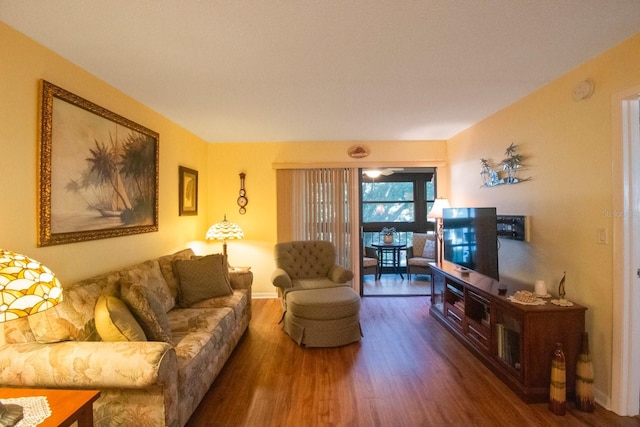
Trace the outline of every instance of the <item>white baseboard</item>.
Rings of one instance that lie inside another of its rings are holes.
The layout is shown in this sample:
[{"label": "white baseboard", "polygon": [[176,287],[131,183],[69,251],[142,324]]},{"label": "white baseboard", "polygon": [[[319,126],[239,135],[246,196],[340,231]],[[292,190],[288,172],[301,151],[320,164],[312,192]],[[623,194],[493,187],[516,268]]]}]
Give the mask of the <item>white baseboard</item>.
[{"label": "white baseboard", "polygon": [[611,406],[610,397],[606,394],[595,388],[594,389],[594,400],[600,405],[607,410],[611,411]]},{"label": "white baseboard", "polygon": [[277,293],[273,292],[275,293],[252,293],[252,299],[274,299],[278,298]]}]

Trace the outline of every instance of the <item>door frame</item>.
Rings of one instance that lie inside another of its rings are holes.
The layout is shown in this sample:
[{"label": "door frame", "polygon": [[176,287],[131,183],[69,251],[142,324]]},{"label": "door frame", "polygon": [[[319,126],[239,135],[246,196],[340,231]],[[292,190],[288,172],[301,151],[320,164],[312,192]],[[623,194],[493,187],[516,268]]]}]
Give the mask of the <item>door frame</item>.
[{"label": "door frame", "polygon": [[625,416],[634,416],[639,414],[640,400],[640,366],[637,362],[637,356],[640,352],[640,278],[637,270],[640,265],[640,91],[640,86],[622,91],[612,97],[612,123],[613,137],[612,141],[613,209],[613,295],[611,397],[610,407],[615,413]]},{"label": "door frame", "polygon": [[[360,296],[371,296],[364,293],[364,276],[360,274],[363,268],[364,246],[364,230],[362,214],[362,185],[363,181],[362,177],[364,170],[369,169],[402,168],[410,171],[400,171],[396,174],[400,175],[404,173],[415,174],[419,173],[414,170],[426,168],[433,169],[434,185],[435,190],[434,197],[438,198],[438,172],[442,167],[442,163],[432,164],[404,164],[407,162],[395,162],[384,166],[376,166],[373,164],[353,169],[356,174],[352,179],[352,183],[358,186],[354,190],[352,201],[356,200],[357,209],[352,209],[352,214],[358,217],[352,216],[352,220],[357,224],[358,234],[358,251],[352,251],[352,253],[357,253],[358,259],[353,261],[358,267],[354,273],[354,281],[358,283],[358,287]],[[390,294],[388,296],[397,296]]]}]

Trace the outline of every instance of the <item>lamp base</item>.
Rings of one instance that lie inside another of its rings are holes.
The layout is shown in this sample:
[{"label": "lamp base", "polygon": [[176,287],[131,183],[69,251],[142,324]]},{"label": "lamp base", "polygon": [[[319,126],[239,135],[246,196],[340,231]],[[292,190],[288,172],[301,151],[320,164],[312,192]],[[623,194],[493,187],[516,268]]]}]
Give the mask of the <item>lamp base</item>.
[{"label": "lamp base", "polygon": [[0,403],[0,427],[11,427],[18,423],[23,417],[23,407],[19,405],[13,404],[4,404]]}]

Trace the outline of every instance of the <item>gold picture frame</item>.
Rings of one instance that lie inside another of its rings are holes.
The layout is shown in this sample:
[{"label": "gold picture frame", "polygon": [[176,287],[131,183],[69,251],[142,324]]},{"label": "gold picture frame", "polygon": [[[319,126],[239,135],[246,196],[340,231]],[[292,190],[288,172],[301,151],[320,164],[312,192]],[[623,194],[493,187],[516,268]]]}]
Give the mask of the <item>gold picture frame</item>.
[{"label": "gold picture frame", "polygon": [[179,166],[179,216],[190,215],[198,215],[198,171],[187,167]]},{"label": "gold picture frame", "polygon": [[42,84],[41,117],[39,211],[38,246],[46,246],[78,242],[158,231],[159,157],[159,134],[151,130],[44,80]]}]

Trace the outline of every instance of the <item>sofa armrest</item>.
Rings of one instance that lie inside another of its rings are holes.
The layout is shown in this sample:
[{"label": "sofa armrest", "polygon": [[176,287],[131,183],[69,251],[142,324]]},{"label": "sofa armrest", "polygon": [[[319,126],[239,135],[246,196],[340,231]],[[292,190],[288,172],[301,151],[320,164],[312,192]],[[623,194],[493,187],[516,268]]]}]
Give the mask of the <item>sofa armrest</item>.
[{"label": "sofa armrest", "polygon": [[250,289],[252,285],[253,279],[253,273],[250,271],[244,271],[230,270],[229,273],[230,284],[233,289]]},{"label": "sofa armrest", "polygon": [[40,388],[93,388],[97,389],[114,388],[143,388],[159,385],[170,387],[177,387],[177,364],[175,351],[170,344],[159,342],[83,342],[67,341],[63,342],[43,344],[35,342],[8,344],[0,347],[0,386]]},{"label": "sofa armrest", "polygon": [[329,271],[328,276],[330,280],[336,283],[345,283],[353,279],[353,272],[339,265],[333,265]]},{"label": "sofa armrest", "polygon": [[271,275],[271,280],[274,286],[283,289],[291,288],[293,285],[291,278],[285,270],[278,267]]}]

